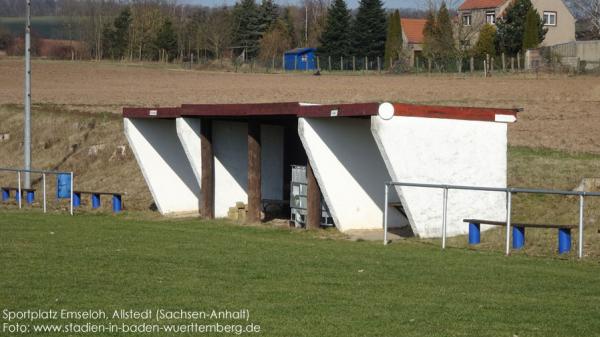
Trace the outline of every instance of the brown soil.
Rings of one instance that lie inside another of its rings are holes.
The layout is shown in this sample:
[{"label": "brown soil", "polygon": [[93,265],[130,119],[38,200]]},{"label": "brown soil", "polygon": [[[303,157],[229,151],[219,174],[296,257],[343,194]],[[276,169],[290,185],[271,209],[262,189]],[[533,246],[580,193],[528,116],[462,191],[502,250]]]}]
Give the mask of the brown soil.
[{"label": "brown soil", "polygon": [[[600,153],[600,138],[596,136],[600,121],[600,78],[591,76],[570,77],[562,75],[501,75],[486,79],[479,76],[437,75],[402,76],[380,75],[324,75],[319,77],[306,74],[256,74],[190,71],[178,68],[153,65],[131,65],[110,63],[33,61],[33,101],[63,105],[81,110],[119,112],[122,106],[175,106],[185,103],[213,103],[297,101],[323,103],[374,101],[390,101],[434,104],[510,108],[524,108],[517,123],[510,127],[510,144],[534,147],[546,147],[571,151]],[[0,104],[14,103],[21,104],[23,95],[23,72],[22,61],[15,59],[0,60]]]}]

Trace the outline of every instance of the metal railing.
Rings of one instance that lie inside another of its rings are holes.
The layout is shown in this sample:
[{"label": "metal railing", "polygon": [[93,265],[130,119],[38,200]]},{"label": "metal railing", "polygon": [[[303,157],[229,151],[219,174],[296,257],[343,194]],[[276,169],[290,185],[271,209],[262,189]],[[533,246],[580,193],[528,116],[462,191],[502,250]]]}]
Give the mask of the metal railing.
[{"label": "metal railing", "polygon": [[547,189],[507,188],[470,186],[435,184],[396,182],[385,182],[384,209],[383,221],[384,229],[384,245],[388,245],[388,218],[389,196],[389,188],[392,186],[413,187],[443,189],[442,242],[442,249],[446,249],[447,215],[448,190],[462,190],[475,191],[498,192],[506,193],[507,197],[507,209],[506,222],[507,226],[506,235],[506,255],[510,255],[510,237],[511,223],[512,195],[519,193],[554,195],[579,196],[579,197],[578,254],[579,259],[583,257],[584,203],[584,196],[590,196],[599,197],[600,193],[594,192],[553,190]]},{"label": "metal railing", "polygon": [[46,170],[24,169],[6,168],[0,168],[0,171],[9,172],[17,172],[17,180],[18,206],[20,210],[22,207],[22,192],[21,173],[25,172],[41,174],[42,175],[43,197],[43,212],[46,213],[47,211],[47,202],[46,175],[57,175],[66,174],[70,175],[70,214],[73,215],[74,211],[73,199],[74,195],[73,187],[74,179],[73,172],[58,171]]}]

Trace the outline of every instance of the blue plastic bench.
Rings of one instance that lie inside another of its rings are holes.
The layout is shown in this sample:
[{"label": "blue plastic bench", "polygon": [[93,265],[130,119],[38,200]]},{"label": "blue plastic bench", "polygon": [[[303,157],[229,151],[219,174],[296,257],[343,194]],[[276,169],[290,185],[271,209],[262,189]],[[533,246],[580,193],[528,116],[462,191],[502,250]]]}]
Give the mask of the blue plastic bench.
[{"label": "blue plastic bench", "polygon": [[112,206],[113,212],[117,213],[123,210],[122,196],[126,193],[112,192],[105,192],[83,191],[73,191],[73,207],[79,207],[81,204],[81,194],[87,194],[91,195],[92,208],[96,209],[101,207],[101,195],[112,195]]},{"label": "blue plastic bench", "polygon": [[[20,190],[16,187],[0,187],[2,191],[2,202],[6,202],[10,199],[11,191],[15,191],[15,200],[18,204],[20,197],[21,199],[22,195],[19,195],[18,190]],[[26,202],[29,206],[30,205],[34,202],[35,198],[35,193],[36,189],[31,189],[21,188],[21,193],[25,192],[26,196]]]},{"label": "blue plastic bench", "polygon": [[[551,228],[558,229],[558,254],[568,253],[571,249],[571,230],[578,227],[575,225],[538,224],[533,224],[514,222],[516,223],[511,223],[512,229],[512,245],[513,249],[520,249],[524,247],[525,243],[525,228]],[[507,226],[506,222],[498,221],[474,219],[464,219],[463,221],[469,224],[469,244],[474,245],[480,243],[480,225]]]}]

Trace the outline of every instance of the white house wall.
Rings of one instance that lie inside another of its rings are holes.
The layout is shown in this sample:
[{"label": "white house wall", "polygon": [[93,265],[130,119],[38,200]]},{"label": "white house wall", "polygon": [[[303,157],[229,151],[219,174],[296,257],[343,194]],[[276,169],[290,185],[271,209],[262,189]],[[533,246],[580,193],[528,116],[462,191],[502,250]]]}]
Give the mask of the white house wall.
[{"label": "white house wall", "polygon": [[[382,223],[384,196],[384,182],[390,180],[389,174],[377,148],[370,131],[370,121],[366,119],[336,118],[300,118],[298,130],[300,137],[317,180],[335,223],[338,229],[342,231],[357,229],[382,229]],[[388,222],[392,225],[407,225],[406,221],[397,210],[391,208]]]},{"label": "white house wall", "polygon": [[200,130],[201,122],[200,118],[181,117],[176,119],[176,128],[178,137],[195,176],[199,187],[201,187],[201,149]]},{"label": "white house wall", "polygon": [[193,171],[177,136],[175,120],[165,119],[156,120],[146,119],[124,118],[124,125],[125,133],[158,209],[161,214],[189,212],[198,212],[198,204],[199,186]]},{"label": "white house wall", "polygon": [[[503,123],[398,116],[386,121],[374,115],[371,119],[373,135],[394,182],[405,182],[462,185],[493,187],[507,187],[507,125]],[[494,220],[506,220],[506,198],[504,193],[490,192],[460,191],[449,190],[447,235],[467,234],[469,226],[461,221],[466,218],[474,218]],[[422,237],[441,237],[442,215],[442,190],[402,187],[397,189],[415,234]]]}]

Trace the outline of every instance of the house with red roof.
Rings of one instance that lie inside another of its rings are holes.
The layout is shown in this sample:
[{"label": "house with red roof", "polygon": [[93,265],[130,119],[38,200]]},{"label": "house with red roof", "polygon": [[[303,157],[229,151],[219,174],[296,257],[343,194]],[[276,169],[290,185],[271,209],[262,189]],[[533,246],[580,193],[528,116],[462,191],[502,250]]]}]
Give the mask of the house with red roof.
[{"label": "house with red roof", "polygon": [[[547,46],[571,42],[575,41],[576,23],[576,19],[566,5],[563,0],[531,0],[534,7],[543,19],[544,25],[548,30],[542,45]],[[496,19],[502,16],[504,12],[513,0],[465,0],[462,5],[458,8],[459,21],[464,31],[472,31],[468,39],[472,44],[477,40],[479,31],[483,25],[488,24],[495,25]]]},{"label": "house with red roof", "polygon": [[424,39],[424,35],[423,31],[425,26],[426,20],[424,19],[411,19],[407,18],[401,20],[402,31],[404,44],[404,49],[409,52],[410,60],[410,64],[414,66],[416,65],[415,62],[416,58],[421,55],[423,48]]}]

